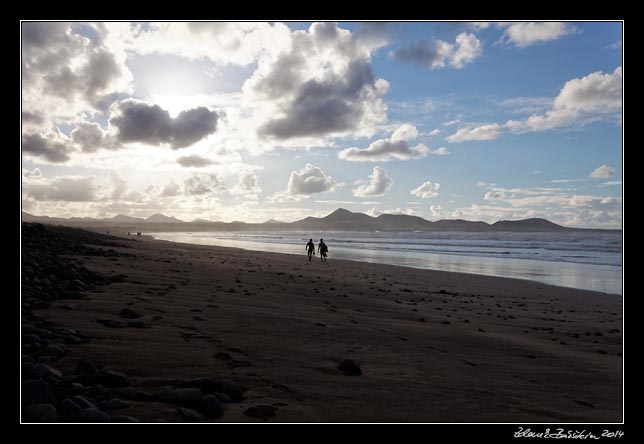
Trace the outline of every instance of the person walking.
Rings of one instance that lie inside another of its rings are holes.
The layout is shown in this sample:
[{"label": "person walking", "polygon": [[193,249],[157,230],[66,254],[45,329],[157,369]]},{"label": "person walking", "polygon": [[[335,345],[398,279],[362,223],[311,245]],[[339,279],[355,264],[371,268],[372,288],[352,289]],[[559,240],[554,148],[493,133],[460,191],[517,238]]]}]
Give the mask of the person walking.
[{"label": "person walking", "polygon": [[322,263],[322,261],[326,262],[327,255],[328,249],[327,245],[324,243],[323,239],[320,239],[320,242],[318,246],[318,252],[320,253],[321,261]]},{"label": "person walking", "polygon": [[311,238],[307,244],[306,243],[306,247],[308,254],[308,258],[310,262],[313,254],[315,254],[315,246]]}]

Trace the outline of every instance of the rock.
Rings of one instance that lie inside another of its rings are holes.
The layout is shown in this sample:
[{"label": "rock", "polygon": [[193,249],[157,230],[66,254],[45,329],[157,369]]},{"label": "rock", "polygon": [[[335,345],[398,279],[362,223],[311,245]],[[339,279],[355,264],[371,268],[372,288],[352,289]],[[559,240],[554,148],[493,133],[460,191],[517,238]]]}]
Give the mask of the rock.
[{"label": "rock", "polygon": [[119,315],[122,317],[130,319],[135,319],[141,317],[141,315],[126,307],[120,310]]},{"label": "rock", "polygon": [[22,410],[22,420],[25,422],[36,422],[40,423],[45,422],[56,422],[58,419],[58,413],[55,406],[51,404],[47,403],[36,403],[38,404],[33,404],[26,407]]},{"label": "rock", "polygon": [[63,378],[63,374],[58,370],[46,364],[40,363],[34,366],[33,372],[36,376],[41,377],[49,382],[56,383],[60,382]]},{"label": "rock", "polygon": [[96,423],[102,423],[111,422],[112,418],[107,414],[96,408],[88,408],[81,411],[78,417],[81,422]]},{"label": "rock", "polygon": [[51,343],[45,347],[44,354],[49,356],[58,357],[64,355],[66,351],[64,346],[57,344]]},{"label": "rock", "polygon": [[138,328],[147,328],[147,326],[144,322],[140,321],[128,321],[127,323],[127,327]]},{"label": "rock", "polygon": [[59,405],[61,414],[65,417],[76,417],[83,409],[77,404],[69,398],[65,398]]},{"label": "rock", "polygon": [[107,369],[103,369],[98,372],[92,381],[96,383],[100,384],[106,387],[114,387],[116,388],[129,386],[131,383],[128,377],[123,373]]},{"label": "rock", "polygon": [[214,393],[214,394],[218,399],[220,402],[225,403],[232,403],[233,401],[227,394],[219,392]]},{"label": "rock", "polygon": [[232,359],[232,356],[230,354],[223,352],[219,352],[214,356],[216,359],[223,360],[228,360]]},{"label": "rock", "polygon": [[69,291],[64,291],[61,296],[60,299],[75,299],[73,300],[83,299],[87,297],[87,294],[83,292],[75,290],[67,290]]},{"label": "rock", "polygon": [[227,379],[219,379],[215,381],[215,391],[228,395],[233,402],[241,402],[243,399],[243,395],[242,388],[235,382],[231,380]]},{"label": "rock", "polygon": [[30,344],[39,343],[41,342],[41,338],[37,335],[33,334],[24,334],[22,337],[22,344]]},{"label": "rock", "polygon": [[338,369],[344,373],[344,374],[354,376],[362,374],[361,368],[352,360],[348,359],[344,359],[338,367]]},{"label": "rock", "polygon": [[100,323],[106,327],[111,328],[123,328],[128,327],[126,323],[122,321],[108,320],[98,320],[96,321]]},{"label": "rock", "polygon": [[154,401],[155,397],[151,394],[147,392],[135,389],[129,388],[116,388],[112,390],[115,395],[128,400],[137,401]]},{"label": "rock", "polygon": [[217,397],[213,395],[207,395],[202,398],[201,404],[201,409],[205,415],[209,418],[218,418],[222,416],[224,412],[223,407]]},{"label": "rock", "polygon": [[83,410],[86,409],[92,408],[96,408],[96,405],[83,396],[79,395],[75,395],[70,399]]},{"label": "rock", "polygon": [[75,304],[65,304],[61,306],[62,309],[71,310],[78,310],[78,306]]},{"label": "rock", "polygon": [[244,415],[255,418],[265,418],[269,417],[274,416],[277,409],[276,407],[264,405],[255,406],[251,407],[244,411]]},{"label": "rock", "polygon": [[115,398],[101,404],[101,409],[106,411],[122,409],[131,407],[130,406],[127,402],[126,402],[120,399]]},{"label": "rock", "polygon": [[40,379],[36,379],[32,380],[27,380],[22,382],[21,389],[22,406],[27,406],[33,404],[55,404],[56,402],[53,391],[49,383]]},{"label": "rock", "polygon": [[157,401],[186,406],[199,406],[204,396],[202,391],[197,388],[177,388],[165,387],[164,389],[156,393],[155,397]]},{"label": "rock", "polygon": [[78,363],[75,369],[76,373],[93,376],[98,372],[98,368],[93,361],[86,359],[81,359]]},{"label": "rock", "polygon": [[117,423],[138,423],[141,422],[137,419],[133,417],[124,415],[118,415],[113,417],[112,418],[112,422]]},{"label": "rock", "polygon": [[181,388],[196,388],[200,389],[204,393],[209,394],[215,391],[216,387],[215,380],[212,378],[196,378],[179,382],[175,386]]},{"label": "rock", "polygon": [[182,407],[178,407],[178,411],[182,417],[191,422],[200,422],[208,420],[209,419],[205,416],[193,410],[186,408]]}]

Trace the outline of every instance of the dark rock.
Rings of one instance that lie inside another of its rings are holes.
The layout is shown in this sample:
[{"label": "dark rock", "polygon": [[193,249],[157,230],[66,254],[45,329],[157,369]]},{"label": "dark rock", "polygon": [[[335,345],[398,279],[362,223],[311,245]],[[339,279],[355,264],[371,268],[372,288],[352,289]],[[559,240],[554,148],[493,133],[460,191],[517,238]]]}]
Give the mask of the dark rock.
[{"label": "dark rock", "polygon": [[67,310],[78,310],[78,306],[75,304],[65,304],[60,307]]},{"label": "dark rock", "polygon": [[60,382],[63,378],[63,374],[58,370],[46,364],[40,363],[35,365],[33,369],[33,373],[37,376],[43,378],[49,382],[56,383]]},{"label": "dark rock", "polygon": [[104,369],[99,371],[93,379],[93,382],[100,384],[106,387],[114,387],[116,388],[129,386],[131,383],[128,377],[124,373],[106,369]]},{"label": "dark rock", "polygon": [[87,294],[83,292],[75,290],[67,290],[69,291],[64,291],[60,297],[60,299],[75,299],[73,300],[85,299],[87,296]]},{"label": "dark rock", "polygon": [[197,388],[176,388],[166,387],[155,394],[155,398],[157,401],[186,406],[199,406],[204,396],[202,391]]},{"label": "dark rock", "polygon": [[24,334],[22,337],[22,343],[25,344],[30,344],[39,343],[41,342],[41,338],[37,335],[33,334]]},{"label": "dark rock", "polygon": [[208,420],[208,418],[200,413],[190,409],[182,407],[178,407],[178,411],[181,415],[184,418],[188,421],[193,422],[200,422]]},{"label": "dark rock", "polygon": [[338,367],[338,369],[344,373],[344,374],[354,376],[362,374],[361,368],[352,360],[348,359],[344,359]]},{"label": "dark rock", "polygon": [[82,410],[92,408],[97,408],[95,404],[83,396],[79,395],[75,395],[70,399],[79,406]]},{"label": "dark rock", "polygon": [[73,400],[66,398],[59,404],[61,414],[65,417],[76,417],[83,409],[77,404]]},{"label": "dark rock", "polygon": [[124,415],[117,415],[112,418],[112,422],[117,423],[138,423],[141,422],[137,419],[133,417]]},{"label": "dark rock", "polygon": [[122,317],[130,319],[135,319],[141,317],[141,315],[126,307],[120,310],[119,315]]},{"label": "dark rock", "polygon": [[81,359],[78,363],[75,369],[76,373],[93,376],[98,372],[98,368],[93,361],[86,359]]},{"label": "dark rock", "polygon": [[27,406],[33,404],[55,404],[56,402],[53,391],[49,383],[40,379],[36,379],[32,380],[27,380],[22,382],[21,389],[22,406]]},{"label": "dark rock", "polygon": [[227,379],[220,379],[215,381],[214,390],[218,392],[228,395],[233,402],[241,402],[243,399],[243,394],[242,389],[239,384],[231,380]]},{"label": "dark rock", "polygon": [[102,423],[111,422],[112,418],[107,414],[96,408],[88,408],[83,410],[79,413],[78,417],[81,422],[94,423]]},{"label": "dark rock", "polygon": [[47,403],[36,403],[38,404],[33,404],[26,407],[22,410],[22,420],[25,422],[36,422],[40,423],[45,422],[56,422],[58,419],[58,413],[55,406],[51,404]]},{"label": "dark rock", "polygon": [[116,388],[112,390],[115,395],[127,400],[138,401],[154,401],[155,396],[150,393],[143,391],[135,389],[129,388]]},{"label": "dark rock", "polygon": [[131,407],[130,406],[127,402],[126,402],[120,399],[115,398],[105,402],[100,405],[101,409],[106,411],[122,409]]},{"label": "dark rock", "polygon": [[55,357],[59,357],[65,354],[66,351],[64,346],[60,344],[55,344],[51,343],[45,347],[44,352],[43,350],[44,355],[52,356]]},{"label": "dark rock", "polygon": [[232,359],[232,356],[229,354],[224,352],[220,352],[213,356],[217,359],[224,360],[228,360]]},{"label": "dark rock", "polygon": [[209,418],[218,418],[222,416],[224,412],[223,407],[217,397],[213,395],[207,395],[202,398],[201,404],[201,409],[205,415]]},{"label": "dark rock", "polygon": [[126,323],[122,321],[108,320],[98,320],[96,321],[100,323],[106,327],[111,328],[123,328],[128,327]]},{"label": "dark rock", "polygon": [[225,403],[232,403],[233,401],[227,394],[219,392],[214,393],[214,394],[218,399],[220,402]]},{"label": "dark rock", "polygon": [[144,322],[140,321],[128,321],[127,323],[127,327],[138,328],[147,328],[147,326]]},{"label": "dark rock", "polygon": [[244,415],[255,418],[265,418],[275,416],[275,412],[278,410],[276,407],[264,405],[255,406],[251,407],[244,411]]}]

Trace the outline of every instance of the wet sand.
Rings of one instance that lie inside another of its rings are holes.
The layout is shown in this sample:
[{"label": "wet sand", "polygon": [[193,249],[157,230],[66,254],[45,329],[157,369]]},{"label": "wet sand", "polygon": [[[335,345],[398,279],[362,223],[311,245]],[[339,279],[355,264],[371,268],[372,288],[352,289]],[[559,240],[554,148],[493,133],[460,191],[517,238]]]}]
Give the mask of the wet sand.
[{"label": "wet sand", "polygon": [[[124,280],[88,290],[86,298],[75,301],[56,300],[47,308],[33,311],[63,328],[78,330],[92,337],[92,341],[70,346],[55,365],[65,375],[73,375],[79,359],[87,359],[128,375],[133,388],[153,393],[180,380],[204,377],[232,379],[244,388],[242,402],[223,403],[224,415],[213,422],[523,422],[622,422],[622,297],[553,286],[528,281],[336,260],[321,263],[317,255],[309,262],[305,253],[298,256],[157,241],[145,238],[118,240],[130,248],[113,248],[130,256],[76,256],[88,270],[108,276],[124,274]],[[128,400],[129,407],[118,412],[145,422],[185,422],[173,403]],[[105,325],[107,320],[124,321],[119,313],[124,307],[135,311],[147,328],[114,328]],[[363,373],[352,377],[337,369],[343,359],[352,359]],[[257,417],[247,416],[256,406],[272,406]],[[71,301],[78,307],[74,311],[62,307]]]}]

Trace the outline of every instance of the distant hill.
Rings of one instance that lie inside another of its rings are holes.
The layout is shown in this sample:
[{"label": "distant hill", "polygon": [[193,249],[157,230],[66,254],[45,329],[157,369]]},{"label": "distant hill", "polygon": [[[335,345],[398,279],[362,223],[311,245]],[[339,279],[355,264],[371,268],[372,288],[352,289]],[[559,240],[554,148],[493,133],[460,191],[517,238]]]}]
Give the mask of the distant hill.
[{"label": "distant hill", "polygon": [[185,222],[176,218],[167,216],[159,213],[157,213],[152,215],[145,219],[145,222],[154,223],[182,223]]},{"label": "distant hill", "polygon": [[309,217],[289,223],[271,219],[263,223],[249,223],[238,221],[227,223],[196,219],[191,222],[185,222],[173,217],[160,214],[155,214],[147,218],[143,219],[120,214],[109,219],[75,218],[55,218],[44,216],[36,216],[22,211],[22,221],[27,222],[37,222],[62,225],[93,228],[99,230],[118,229],[124,231],[243,231],[281,230],[316,231],[404,231],[431,232],[437,231],[498,232],[504,231],[521,232],[542,232],[591,230],[565,227],[544,219],[535,218],[520,220],[503,220],[490,224],[482,221],[454,220],[446,220],[430,221],[420,217],[401,214],[382,214],[376,218],[366,214],[353,212],[340,208],[324,217]]}]

